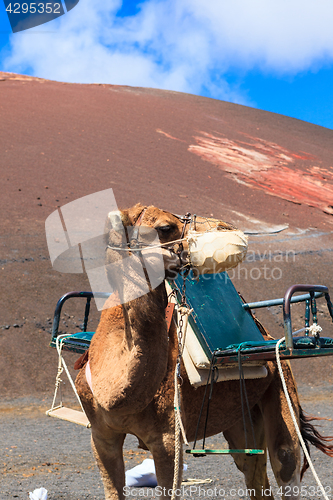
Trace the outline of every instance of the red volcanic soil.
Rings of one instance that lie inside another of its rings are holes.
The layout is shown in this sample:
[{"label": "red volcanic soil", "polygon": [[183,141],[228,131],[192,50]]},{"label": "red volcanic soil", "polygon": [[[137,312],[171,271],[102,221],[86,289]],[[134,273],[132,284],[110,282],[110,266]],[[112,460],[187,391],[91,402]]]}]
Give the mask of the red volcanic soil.
[{"label": "red volcanic soil", "polygon": [[[239,268],[231,272],[235,285],[248,301],[281,297],[290,284],[308,282],[333,286],[333,131],[291,118],[216,100],[168,91],[107,85],[83,85],[62,83],[0,72],[1,188],[1,241],[0,366],[0,393],[3,397],[50,392],[56,371],[56,352],[48,347],[50,326],[56,302],[63,293],[72,290],[90,290],[88,280],[84,274],[63,274],[53,270],[49,258],[45,235],[45,220],[57,208],[86,195],[109,188],[113,189],[118,206],[122,209],[139,201],[179,213],[190,212],[224,219],[251,233],[248,260]],[[333,383],[333,360],[329,358],[294,362],[297,381],[308,384]],[[283,335],[281,309],[272,309],[258,314],[276,337]],[[71,309],[68,305],[61,330],[71,332],[82,322],[83,310],[75,300]],[[319,322],[325,326],[324,335],[331,336],[333,331],[322,303],[319,308]],[[304,311],[301,306],[293,308],[294,326],[302,326]],[[93,311],[93,328],[98,320],[98,311]]]}]

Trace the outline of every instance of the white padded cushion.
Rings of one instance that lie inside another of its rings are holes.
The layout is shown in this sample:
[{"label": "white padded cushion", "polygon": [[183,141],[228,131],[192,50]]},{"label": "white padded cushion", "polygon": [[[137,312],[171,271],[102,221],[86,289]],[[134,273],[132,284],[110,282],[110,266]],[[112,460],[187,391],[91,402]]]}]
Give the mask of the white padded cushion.
[{"label": "white padded cushion", "polygon": [[[185,345],[183,356],[183,360],[190,383],[196,388],[206,384],[208,379],[209,371],[208,369],[198,369],[194,364]],[[268,373],[266,367],[263,365],[259,366],[257,365],[251,366],[247,365],[243,366],[244,379],[250,379],[265,378]],[[226,366],[218,368],[218,382],[230,380],[239,380],[239,371],[238,366]]]},{"label": "white padded cushion", "polygon": [[210,362],[198,339],[189,322],[188,322],[185,339],[185,347],[195,367],[201,369],[210,369]]}]

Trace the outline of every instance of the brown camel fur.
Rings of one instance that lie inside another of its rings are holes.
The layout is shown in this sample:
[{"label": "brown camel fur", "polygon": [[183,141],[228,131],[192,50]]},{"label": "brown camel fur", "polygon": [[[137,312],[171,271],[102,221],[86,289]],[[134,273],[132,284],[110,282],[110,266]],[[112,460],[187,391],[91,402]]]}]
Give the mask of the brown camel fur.
[{"label": "brown camel fur", "polygon": [[[100,322],[89,349],[89,359],[93,394],[87,382],[85,368],[81,369],[76,380],[76,386],[92,428],[92,445],[101,473],[107,500],[124,499],[125,476],[122,449],[126,434],[136,435],[141,445],[150,450],[154,458],[158,485],[166,488],[166,499],[173,483],[175,449],[174,426],[174,371],[178,352],[177,333],[174,323],[168,334],[165,318],[167,299],[164,282],[138,298],[127,300],[142,278],[133,275],[133,269],[124,268],[119,260],[119,286],[118,293],[123,303],[115,306],[109,298],[108,308],[102,311]],[[233,457],[238,468],[244,473],[247,488],[252,490],[252,499],[268,498],[262,492],[269,487],[266,471],[267,448],[278,485],[283,488],[290,487],[288,498],[299,498],[292,487],[300,485],[301,454],[298,439],[291,418],[275,363],[267,362],[268,376],[260,381],[247,380],[246,384],[258,448],[265,449],[265,454],[253,456],[237,455]],[[215,383],[207,430],[207,436],[223,432],[231,449],[245,448],[244,433],[241,411],[239,380]],[[125,226],[133,226],[137,223],[154,228],[158,233],[161,242],[165,243],[179,239],[183,228],[182,220],[158,208],[137,206],[122,212],[122,221]],[[193,389],[182,366],[182,414],[188,440],[193,441],[204,388]],[[300,418],[301,409],[294,380],[289,364],[284,361],[283,368],[296,416]],[[179,270],[180,259],[165,249],[163,255],[167,277]],[[109,243],[115,239],[112,221],[107,223],[106,238]],[[107,248],[106,263],[113,261],[118,250]],[[198,438],[202,437],[204,426],[202,421]],[[224,224],[225,229],[235,229],[228,224]],[[259,326],[266,337],[265,330]]]}]

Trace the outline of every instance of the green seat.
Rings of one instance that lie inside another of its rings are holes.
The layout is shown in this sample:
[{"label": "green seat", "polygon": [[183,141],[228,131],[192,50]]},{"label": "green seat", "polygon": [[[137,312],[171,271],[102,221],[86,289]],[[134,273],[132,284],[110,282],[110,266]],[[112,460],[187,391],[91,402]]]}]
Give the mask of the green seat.
[{"label": "green seat", "polygon": [[[59,335],[63,335],[59,331],[60,321],[63,304],[70,299],[76,298],[85,299],[86,302],[84,312],[84,317],[82,329],[83,331],[72,334],[63,338],[63,349],[65,350],[83,354],[89,347],[92,337],[95,332],[86,332],[89,317],[91,300],[95,295],[90,291],[80,291],[82,292],[73,291],[67,293],[60,298],[57,303],[54,314],[50,346],[52,347],[56,347],[56,340]],[[102,293],[100,292],[95,294],[96,297],[107,299],[110,295],[110,293]]]},{"label": "green seat", "polygon": [[[89,348],[91,340],[95,332],[79,332],[71,335],[62,339],[63,349],[78,353],[83,353]],[[56,337],[53,337],[50,344],[51,347],[56,347]]]},{"label": "green seat", "polygon": [[[210,360],[215,356],[216,365],[238,363],[238,351],[241,350],[242,360],[249,361],[257,361],[274,360],[277,340],[265,340],[249,311],[251,304],[244,304],[226,272],[218,274],[201,275],[196,279],[187,278],[186,283],[186,300],[192,311],[189,321],[203,349]],[[294,347],[292,351],[286,348],[285,341],[280,346],[280,358],[294,358],[333,355],[333,339],[322,337],[319,340],[313,337],[304,336],[294,338]],[[168,282],[176,292],[178,301],[180,302],[183,283],[182,277],[178,276],[176,280]],[[275,305],[276,301],[282,303],[282,299],[265,301],[264,307]],[[293,302],[304,301],[306,296],[294,297]],[[255,303],[256,307],[262,307],[259,303]]]},{"label": "green seat", "polygon": [[[186,301],[193,310],[189,318],[190,323],[209,361],[215,356],[216,364],[237,363],[238,359],[238,351],[241,350],[243,360],[251,361],[275,359],[275,352],[276,340],[265,341],[261,333],[249,311],[250,308],[271,306],[283,303],[283,299],[268,300],[261,303],[244,304],[227,273],[201,275],[198,279],[186,278]],[[290,358],[329,355],[333,355],[333,338],[324,338],[305,337],[294,338],[294,347],[292,351],[286,348],[285,343],[280,345],[280,354],[282,358]],[[92,292],[69,292],[59,299],[55,312],[52,333],[51,346],[55,348],[57,339],[62,306],[69,298],[81,297],[86,299],[83,330],[87,328],[91,300],[93,296]],[[83,354],[89,347],[94,332],[81,331],[66,337],[63,341],[63,349]],[[181,292],[183,284],[182,276],[178,276],[176,280],[168,282],[176,293],[179,303],[181,300]],[[291,302],[303,301],[307,299],[307,294],[293,298]],[[99,292],[98,297],[106,298],[111,294]]]},{"label": "green seat", "polygon": [[[187,279],[186,284],[186,299],[188,304],[193,310],[189,321],[202,347],[209,359],[211,359],[214,352],[226,350],[231,345],[235,347],[246,342],[256,342],[261,345],[266,342],[249,312],[243,308],[243,303],[231,280],[226,272],[218,274],[202,275],[197,279]],[[168,282],[172,288],[176,290],[179,302],[181,298],[182,278],[178,277],[175,281]]]}]

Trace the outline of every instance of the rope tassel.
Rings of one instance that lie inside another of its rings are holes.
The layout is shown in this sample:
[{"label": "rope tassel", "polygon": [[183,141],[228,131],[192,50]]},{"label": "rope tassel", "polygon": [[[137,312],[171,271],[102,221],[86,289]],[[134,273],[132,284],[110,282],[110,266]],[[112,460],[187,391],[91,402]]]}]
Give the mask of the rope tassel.
[{"label": "rope tassel", "polygon": [[171,500],[174,500],[176,496],[176,490],[178,485],[181,459],[182,444],[181,437],[186,445],[189,446],[181,416],[181,400],[180,402],[181,383],[178,382],[183,380],[182,379],[180,374],[181,360],[184,348],[188,318],[189,314],[193,311],[184,303],[177,308],[178,326],[177,332],[178,346],[178,354],[177,361],[174,373],[174,402],[175,424],[175,448],[174,471],[174,475]]}]

